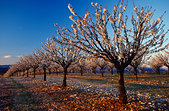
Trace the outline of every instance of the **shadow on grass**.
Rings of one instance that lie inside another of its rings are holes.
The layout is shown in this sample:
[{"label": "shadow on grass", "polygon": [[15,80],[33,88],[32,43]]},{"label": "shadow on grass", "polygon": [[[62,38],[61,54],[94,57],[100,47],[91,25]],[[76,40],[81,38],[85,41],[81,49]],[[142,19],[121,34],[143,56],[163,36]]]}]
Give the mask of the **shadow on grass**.
[{"label": "shadow on grass", "polygon": [[169,87],[165,86],[157,85],[153,85],[139,84],[130,83],[126,83],[126,87],[127,85],[126,89],[129,90],[134,91],[147,92],[154,95],[160,95],[158,94],[163,95],[169,97]]},{"label": "shadow on grass", "polygon": [[25,87],[19,83],[15,81],[15,80],[11,78],[13,84],[12,85],[13,89],[12,93],[13,92],[11,95],[12,100],[12,104],[13,104],[11,109],[13,110],[11,111],[33,111],[37,110],[40,111],[44,111],[45,109],[38,108],[38,107],[40,104],[40,102],[36,101],[34,98],[34,97],[31,92],[27,91]]},{"label": "shadow on grass", "polygon": [[74,78],[80,80],[85,80],[87,82],[101,84],[116,84],[114,85],[119,84],[115,81],[109,81],[105,79],[99,78],[100,79],[94,78],[90,78],[76,77],[71,77],[69,78]]}]

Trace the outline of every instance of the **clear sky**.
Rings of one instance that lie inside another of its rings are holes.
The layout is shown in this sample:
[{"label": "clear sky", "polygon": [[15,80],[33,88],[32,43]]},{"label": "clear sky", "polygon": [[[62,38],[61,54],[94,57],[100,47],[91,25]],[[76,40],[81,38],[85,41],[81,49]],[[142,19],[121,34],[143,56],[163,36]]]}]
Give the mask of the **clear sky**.
[{"label": "clear sky", "polygon": [[[19,57],[27,55],[32,53],[32,50],[33,52],[35,48],[41,48],[41,41],[45,41],[47,38],[52,37],[57,35],[55,31],[56,31],[56,26],[55,28],[54,23],[57,23],[62,26],[69,27],[72,22],[68,19],[71,14],[67,7],[69,3],[73,5],[74,11],[81,15],[84,15],[86,10],[87,9],[92,11],[94,9],[91,5],[91,2],[102,4],[103,7],[107,7],[109,11],[111,9],[113,9],[114,4],[117,4],[118,0],[0,0],[0,65],[7,64],[12,64],[16,62],[19,58]],[[153,18],[157,19],[164,11],[168,11],[167,12],[164,17],[164,22],[166,25],[165,29],[169,29],[169,19],[168,21],[169,15],[169,0],[134,0],[137,7],[138,6],[152,6],[154,10],[156,8],[155,17]],[[128,9],[129,11],[133,9],[132,0],[128,0],[129,2]],[[167,34],[167,38],[168,36],[169,34]]]}]

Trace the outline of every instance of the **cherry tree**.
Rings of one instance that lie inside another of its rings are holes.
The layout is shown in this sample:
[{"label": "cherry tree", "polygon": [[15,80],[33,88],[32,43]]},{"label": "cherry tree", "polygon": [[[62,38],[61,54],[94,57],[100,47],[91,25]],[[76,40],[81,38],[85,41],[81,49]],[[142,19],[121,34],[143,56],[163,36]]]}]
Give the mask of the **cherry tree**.
[{"label": "cherry tree", "polygon": [[98,64],[97,64],[100,69],[101,75],[101,77],[104,77],[104,69],[108,66],[108,62],[102,59],[98,59]]},{"label": "cherry tree", "polygon": [[68,70],[69,73],[75,73],[78,67],[77,68],[77,64],[73,64],[72,66],[71,64]]},{"label": "cherry tree", "polygon": [[140,50],[142,55],[148,52],[151,53],[157,52],[164,49],[162,46],[165,36],[168,31],[164,31],[164,26],[162,20],[164,14],[155,20],[153,18],[154,12],[151,7],[143,7],[137,8],[139,7],[134,6],[134,12],[131,16],[130,22],[128,19],[128,15],[126,12],[127,6],[127,2],[125,5],[122,0],[122,2],[115,5],[113,11],[109,12],[106,8],[102,8],[102,6],[97,3],[90,3],[96,9],[95,14],[93,14],[87,10],[85,16],[79,16],[74,10],[69,3],[68,7],[72,14],[69,18],[74,22],[70,29],[64,27],[62,28],[56,24],[54,24],[58,27],[57,33],[62,37],[63,41],[57,41],[58,43],[71,45],[93,56],[104,59],[106,61],[113,63],[118,72],[119,90],[119,99],[121,103],[127,103],[127,99],[126,92],[124,84],[124,70],[132,61]]},{"label": "cherry tree", "polygon": [[158,61],[168,68],[168,75],[169,73],[169,54],[165,53],[161,54],[160,53],[156,55],[156,57],[157,61]]},{"label": "cherry tree", "polygon": [[23,56],[25,57],[20,58],[20,60],[19,60],[23,67],[23,70],[25,70],[28,78],[29,76],[29,70],[31,67],[30,68],[30,63],[27,59],[27,56]]},{"label": "cherry tree", "polygon": [[[48,56],[50,60],[56,63],[62,67],[63,69],[63,82],[62,86],[65,87],[67,86],[66,80],[67,70],[70,66],[71,65],[72,65],[78,62],[80,55],[79,50],[78,50],[75,48],[69,45],[61,45],[55,44],[57,43],[53,41],[56,40],[56,39],[52,40],[52,39],[49,40],[48,38],[47,41],[41,43],[43,44],[42,48],[45,52],[49,54],[49,56]],[[58,41],[59,39],[59,38],[57,39]]]},{"label": "cherry tree", "polygon": [[142,55],[139,54],[141,53],[141,54],[143,53],[139,52],[137,54],[130,64],[133,68],[134,76],[135,76],[135,80],[138,81],[137,70],[138,68],[141,64],[144,59],[142,58],[145,58],[146,54]]},{"label": "cherry tree", "polygon": [[142,59],[142,60],[138,68],[138,70],[139,70],[142,75],[147,67],[147,62],[150,57],[151,56],[144,56]]},{"label": "cherry tree", "polygon": [[96,58],[91,57],[87,58],[87,61],[89,65],[88,66],[88,67],[91,71],[92,73],[96,74],[96,70],[98,63],[97,58]]},{"label": "cherry tree", "polygon": [[83,57],[81,59],[80,57],[79,63],[78,61],[77,65],[80,69],[80,73],[82,77],[84,72],[84,71],[87,65],[86,59]]},{"label": "cherry tree", "polygon": [[151,57],[151,58],[148,63],[149,63],[150,66],[154,68],[156,73],[159,74],[160,74],[160,69],[163,65],[161,61],[158,61],[160,60],[156,57],[158,56],[153,56],[155,57]]},{"label": "cherry tree", "polygon": [[131,66],[132,66],[134,71],[132,72],[134,72],[135,80],[138,81],[137,70],[137,69],[141,62],[142,58],[137,58],[133,59],[133,61],[131,62]]},{"label": "cherry tree", "polygon": [[114,65],[115,64],[108,62],[108,66],[112,75],[114,74],[114,69],[113,71]]},{"label": "cherry tree", "polygon": [[52,63],[50,67],[54,70],[57,75],[58,75],[58,70],[59,72],[60,65],[56,64],[58,63],[53,63],[53,65]]},{"label": "cherry tree", "polygon": [[50,68],[51,62],[51,61],[49,57],[49,54],[41,50],[37,50],[36,52],[40,62],[39,67],[43,67],[42,68],[44,72],[44,81],[46,81],[46,78],[47,74],[46,76],[46,71],[48,68],[49,66]]},{"label": "cherry tree", "polygon": [[21,72],[22,70],[23,72],[23,67],[22,63],[18,62],[17,62],[11,66],[10,67],[8,71],[4,74],[4,77],[14,76],[14,74],[17,74],[18,76],[22,74],[20,74]]},{"label": "cherry tree", "polygon": [[36,71],[36,70],[39,66],[41,62],[38,55],[34,52],[33,51],[32,55],[28,55],[26,59],[28,59],[26,60],[30,63],[30,67],[33,68],[34,77],[35,79]]}]

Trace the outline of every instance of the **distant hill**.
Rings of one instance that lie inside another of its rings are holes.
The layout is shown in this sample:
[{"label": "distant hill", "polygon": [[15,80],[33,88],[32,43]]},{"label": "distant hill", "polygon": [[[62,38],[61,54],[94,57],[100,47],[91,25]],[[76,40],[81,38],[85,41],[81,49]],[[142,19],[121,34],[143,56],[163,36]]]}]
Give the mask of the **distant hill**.
[{"label": "distant hill", "polygon": [[11,65],[0,65],[0,74],[2,74],[6,72],[7,72]]},{"label": "distant hill", "polygon": [[8,68],[9,69],[11,65],[0,65],[0,68]]}]

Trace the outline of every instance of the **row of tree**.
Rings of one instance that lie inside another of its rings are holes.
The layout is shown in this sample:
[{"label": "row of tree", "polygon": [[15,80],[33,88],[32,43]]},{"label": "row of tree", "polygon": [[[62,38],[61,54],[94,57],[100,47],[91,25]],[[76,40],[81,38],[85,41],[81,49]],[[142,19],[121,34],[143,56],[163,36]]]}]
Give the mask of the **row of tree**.
[{"label": "row of tree", "polygon": [[[51,71],[57,73],[58,75],[58,72],[63,72],[63,67],[61,68],[62,67],[58,64],[52,61],[48,58],[43,58],[41,57],[45,54],[41,55],[45,52],[40,51],[33,52],[32,55],[25,56],[20,59],[20,61],[13,65],[12,66],[9,71],[5,74],[9,76],[16,75],[23,75],[24,77],[25,73],[27,76],[27,78],[32,71],[35,79],[36,71],[38,68],[39,73],[43,73],[41,71],[43,68],[44,78],[45,82],[46,80],[46,70],[48,70],[48,73],[51,74]],[[84,72],[88,72],[89,74],[89,71],[95,74],[96,74],[96,70],[99,70],[101,73],[101,77],[105,76],[104,75],[104,72],[108,72],[109,71],[113,76],[114,70],[114,64],[111,63],[99,58],[90,58],[86,56],[84,57],[78,57],[81,59],[75,60],[78,62],[73,62],[68,68],[69,72],[73,73],[78,72],[82,77]],[[169,72],[169,54],[160,54],[160,53],[155,56],[148,59],[150,60],[148,60],[144,58],[141,62],[138,58],[138,60],[133,60],[129,66],[129,67],[126,68],[130,73],[133,72],[135,76],[135,80],[137,81],[138,79],[137,75],[138,69],[140,73],[144,73],[144,72],[148,66],[148,65],[154,68],[156,74],[160,74],[160,69],[162,66],[166,66],[168,69],[168,74]],[[48,59],[48,61],[47,63],[46,61],[44,66],[44,61],[47,59]]]},{"label": "row of tree", "polygon": [[[153,9],[150,7],[141,7],[139,8],[134,5],[134,11],[131,16],[127,16],[130,15],[126,13],[127,3],[123,3],[122,1],[115,5],[113,11],[109,12],[106,8],[102,8],[102,6],[97,3],[90,3],[96,10],[94,14],[93,14],[87,10],[85,16],[79,16],[74,10],[70,4],[67,6],[72,14],[69,18],[73,21],[71,28],[61,27],[56,24],[58,30],[57,31],[58,37],[55,37],[42,43],[43,45],[42,47],[43,51],[36,52],[35,57],[37,54],[40,58],[41,65],[45,71],[48,66],[49,60],[60,65],[63,69],[63,86],[66,86],[66,78],[67,70],[70,65],[75,63],[86,55],[90,56],[90,58],[100,58],[114,65],[117,70],[118,74],[119,90],[119,98],[120,102],[126,104],[127,102],[127,97],[124,82],[124,69],[130,65],[134,67],[135,73],[138,66],[146,55],[161,51],[168,47],[168,43],[164,46],[163,44],[165,40],[165,36],[168,31],[164,31],[164,25],[162,20],[164,13],[157,20],[153,20],[154,11],[150,11]],[[22,62],[27,62],[26,57]],[[22,65],[15,68],[23,67]],[[130,21],[127,20],[131,17]]]}]

